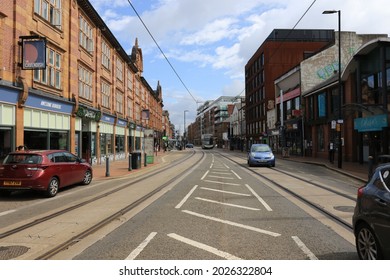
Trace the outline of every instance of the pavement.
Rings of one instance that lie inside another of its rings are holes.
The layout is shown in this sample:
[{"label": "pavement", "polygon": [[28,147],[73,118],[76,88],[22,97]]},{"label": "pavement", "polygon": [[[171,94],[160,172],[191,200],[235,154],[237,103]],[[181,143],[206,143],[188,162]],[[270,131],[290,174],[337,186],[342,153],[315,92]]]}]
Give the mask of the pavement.
[{"label": "pavement", "polygon": [[[168,157],[174,153],[179,153],[185,151],[169,151],[165,152],[159,152],[154,155],[154,162],[145,166],[143,161],[140,168],[129,171],[129,159],[110,161],[107,173],[107,168],[106,163],[93,166],[93,172],[94,180],[103,180],[118,177],[136,175],[150,171],[155,167],[163,162],[165,157]],[[277,155],[277,162],[281,160],[302,162],[302,163],[318,165],[353,178],[364,181],[367,181],[369,168],[367,163],[361,164],[354,162],[342,162],[341,168],[338,168],[337,156],[333,164],[328,161],[330,160],[317,158],[296,156],[282,157],[281,155]],[[236,151],[232,151],[224,149],[217,149],[215,150],[227,153],[234,153],[247,154],[244,152]]]}]

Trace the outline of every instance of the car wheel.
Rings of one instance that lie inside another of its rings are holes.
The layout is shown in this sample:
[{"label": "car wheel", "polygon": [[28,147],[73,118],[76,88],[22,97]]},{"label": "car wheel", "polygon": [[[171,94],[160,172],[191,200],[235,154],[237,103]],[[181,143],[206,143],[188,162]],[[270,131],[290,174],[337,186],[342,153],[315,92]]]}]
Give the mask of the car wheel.
[{"label": "car wheel", "polygon": [[82,183],[83,185],[87,185],[91,183],[92,179],[92,174],[91,170],[86,170]]},{"label": "car wheel", "polygon": [[54,177],[50,179],[50,181],[47,189],[45,193],[46,196],[49,197],[53,197],[58,193],[59,187],[59,182],[58,178]]},{"label": "car wheel", "polygon": [[382,259],[382,255],[380,249],[378,241],[371,228],[366,224],[362,224],[358,227],[357,231],[356,240],[356,246],[358,255],[360,259],[365,260],[373,260]]}]

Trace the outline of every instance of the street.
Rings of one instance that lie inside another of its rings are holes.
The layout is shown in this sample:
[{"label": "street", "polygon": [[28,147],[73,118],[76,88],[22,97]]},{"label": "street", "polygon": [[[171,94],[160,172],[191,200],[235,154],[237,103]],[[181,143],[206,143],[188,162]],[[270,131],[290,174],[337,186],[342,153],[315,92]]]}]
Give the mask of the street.
[{"label": "street", "polygon": [[[250,259],[298,260],[309,259],[339,260],[357,259],[352,232],[317,214],[313,214],[300,204],[292,202],[288,195],[283,195],[242,168],[245,164],[245,158],[241,164],[233,163],[214,150],[206,151],[206,157],[186,176],[165,194],[137,214],[128,221],[74,257],[76,259],[119,259],[161,260]],[[356,190],[352,185],[358,183],[323,170],[319,171],[321,167],[311,167],[312,170],[307,170],[307,166],[301,166],[288,162],[284,162],[275,166],[304,175],[310,172],[310,179],[329,184],[336,185],[342,189],[349,188],[350,194],[354,197]],[[340,216],[348,215],[347,221],[352,216],[353,202],[346,202],[347,213],[339,211]],[[252,168],[257,172],[264,174],[272,169],[264,168]],[[312,192],[311,197],[317,196]],[[348,182],[346,185],[339,182]]]}]

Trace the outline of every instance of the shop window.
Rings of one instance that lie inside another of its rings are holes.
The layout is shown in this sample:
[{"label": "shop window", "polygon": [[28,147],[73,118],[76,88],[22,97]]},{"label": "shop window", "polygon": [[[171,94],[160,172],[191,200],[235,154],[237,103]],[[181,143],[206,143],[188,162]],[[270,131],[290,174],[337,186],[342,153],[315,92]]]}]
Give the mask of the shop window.
[{"label": "shop window", "polygon": [[50,149],[59,149],[68,150],[69,147],[68,142],[68,132],[50,132]]},{"label": "shop window", "polygon": [[115,146],[116,144],[115,149],[116,153],[120,153],[124,152],[125,147],[124,146],[125,142],[124,140],[124,136],[122,135],[116,135],[115,138]]}]

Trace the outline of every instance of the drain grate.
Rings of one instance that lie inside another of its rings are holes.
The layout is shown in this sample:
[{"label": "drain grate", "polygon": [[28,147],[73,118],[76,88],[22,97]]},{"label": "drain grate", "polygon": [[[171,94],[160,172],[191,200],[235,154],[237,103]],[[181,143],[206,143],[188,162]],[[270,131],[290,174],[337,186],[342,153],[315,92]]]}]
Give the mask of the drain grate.
[{"label": "drain grate", "polygon": [[28,247],[22,246],[1,246],[0,249],[0,260],[10,260],[15,258],[26,253],[29,249]]}]

